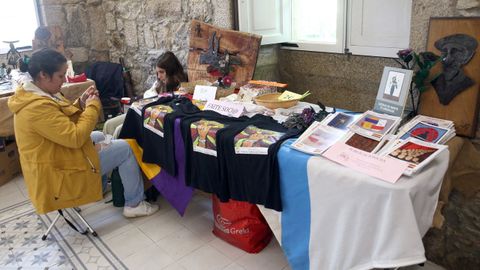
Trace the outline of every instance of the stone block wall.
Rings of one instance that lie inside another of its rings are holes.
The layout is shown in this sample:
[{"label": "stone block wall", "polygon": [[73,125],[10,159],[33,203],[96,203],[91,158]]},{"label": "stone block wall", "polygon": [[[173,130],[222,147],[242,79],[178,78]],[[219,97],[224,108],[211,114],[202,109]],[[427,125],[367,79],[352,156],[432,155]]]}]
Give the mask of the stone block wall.
[{"label": "stone block wall", "polygon": [[174,52],[182,63],[186,65],[188,50],[188,36],[191,19],[198,19],[217,26],[231,29],[233,24],[233,17],[231,1],[211,0],[40,0],[43,21],[48,25],[56,24],[61,26],[65,36],[65,45],[73,54],[74,67],[77,72],[82,72],[87,65],[95,61],[109,61],[119,63],[119,57],[123,57],[132,74],[136,94],[141,95],[151,84],[154,79],[153,67],[155,63],[155,59],[167,50]]}]

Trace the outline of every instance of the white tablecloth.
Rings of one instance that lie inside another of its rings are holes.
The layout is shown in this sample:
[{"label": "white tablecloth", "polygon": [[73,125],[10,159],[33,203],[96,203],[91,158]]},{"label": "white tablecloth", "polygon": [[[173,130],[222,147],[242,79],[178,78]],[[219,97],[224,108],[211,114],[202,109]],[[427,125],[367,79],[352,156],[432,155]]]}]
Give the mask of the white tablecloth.
[{"label": "white tablecloth", "polygon": [[[420,263],[426,261],[422,238],[430,227],[437,202],[442,180],[448,166],[449,152],[445,151],[441,154],[418,174],[410,178],[404,176],[395,184],[388,183],[354,171],[321,157],[311,157],[291,149],[285,144],[279,152],[282,196],[284,211],[280,213],[260,207],[282,246],[293,269],[356,269],[389,268]],[[303,168],[306,172],[300,173]]]}]

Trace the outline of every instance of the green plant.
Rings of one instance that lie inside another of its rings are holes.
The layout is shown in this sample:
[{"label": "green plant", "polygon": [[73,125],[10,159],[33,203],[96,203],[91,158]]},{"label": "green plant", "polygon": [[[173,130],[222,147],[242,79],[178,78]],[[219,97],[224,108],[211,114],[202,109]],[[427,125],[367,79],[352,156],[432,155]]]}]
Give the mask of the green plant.
[{"label": "green plant", "polygon": [[398,59],[393,59],[404,69],[414,70],[414,74],[410,88],[410,93],[412,101],[413,111],[416,115],[418,107],[418,104],[415,104],[413,90],[417,89],[420,94],[425,91],[427,87],[427,83],[426,81],[429,77],[431,68],[437,64],[441,60],[440,56],[428,51],[424,52],[417,53],[410,48],[397,51]]}]

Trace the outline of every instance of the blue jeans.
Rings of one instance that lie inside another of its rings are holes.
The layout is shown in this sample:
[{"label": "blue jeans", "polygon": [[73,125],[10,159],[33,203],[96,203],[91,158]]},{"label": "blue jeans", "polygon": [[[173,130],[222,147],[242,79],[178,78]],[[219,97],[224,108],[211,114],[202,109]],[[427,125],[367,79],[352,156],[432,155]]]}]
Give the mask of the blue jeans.
[{"label": "blue jeans", "polygon": [[[101,172],[103,176],[102,181],[107,178],[104,176],[118,166],[119,170],[119,174],[121,178],[124,189],[125,206],[135,207],[144,199],[144,189],[142,176],[134,155],[128,143],[122,139],[116,140],[112,139],[110,145],[98,152],[99,153]],[[97,131],[93,131],[91,134],[92,141],[96,143],[104,140],[104,133]]]}]

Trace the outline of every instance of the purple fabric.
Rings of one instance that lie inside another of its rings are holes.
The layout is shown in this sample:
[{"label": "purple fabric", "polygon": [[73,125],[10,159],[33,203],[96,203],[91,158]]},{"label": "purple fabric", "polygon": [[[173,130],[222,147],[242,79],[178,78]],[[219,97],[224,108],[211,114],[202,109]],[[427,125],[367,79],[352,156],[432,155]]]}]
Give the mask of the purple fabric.
[{"label": "purple fabric", "polygon": [[184,144],[180,128],[180,119],[175,119],[174,132],[175,158],[178,172],[175,178],[163,170],[151,180],[153,184],[167,201],[174,207],[181,216],[183,216],[188,205],[193,195],[194,189],[185,185],[185,155]]}]

